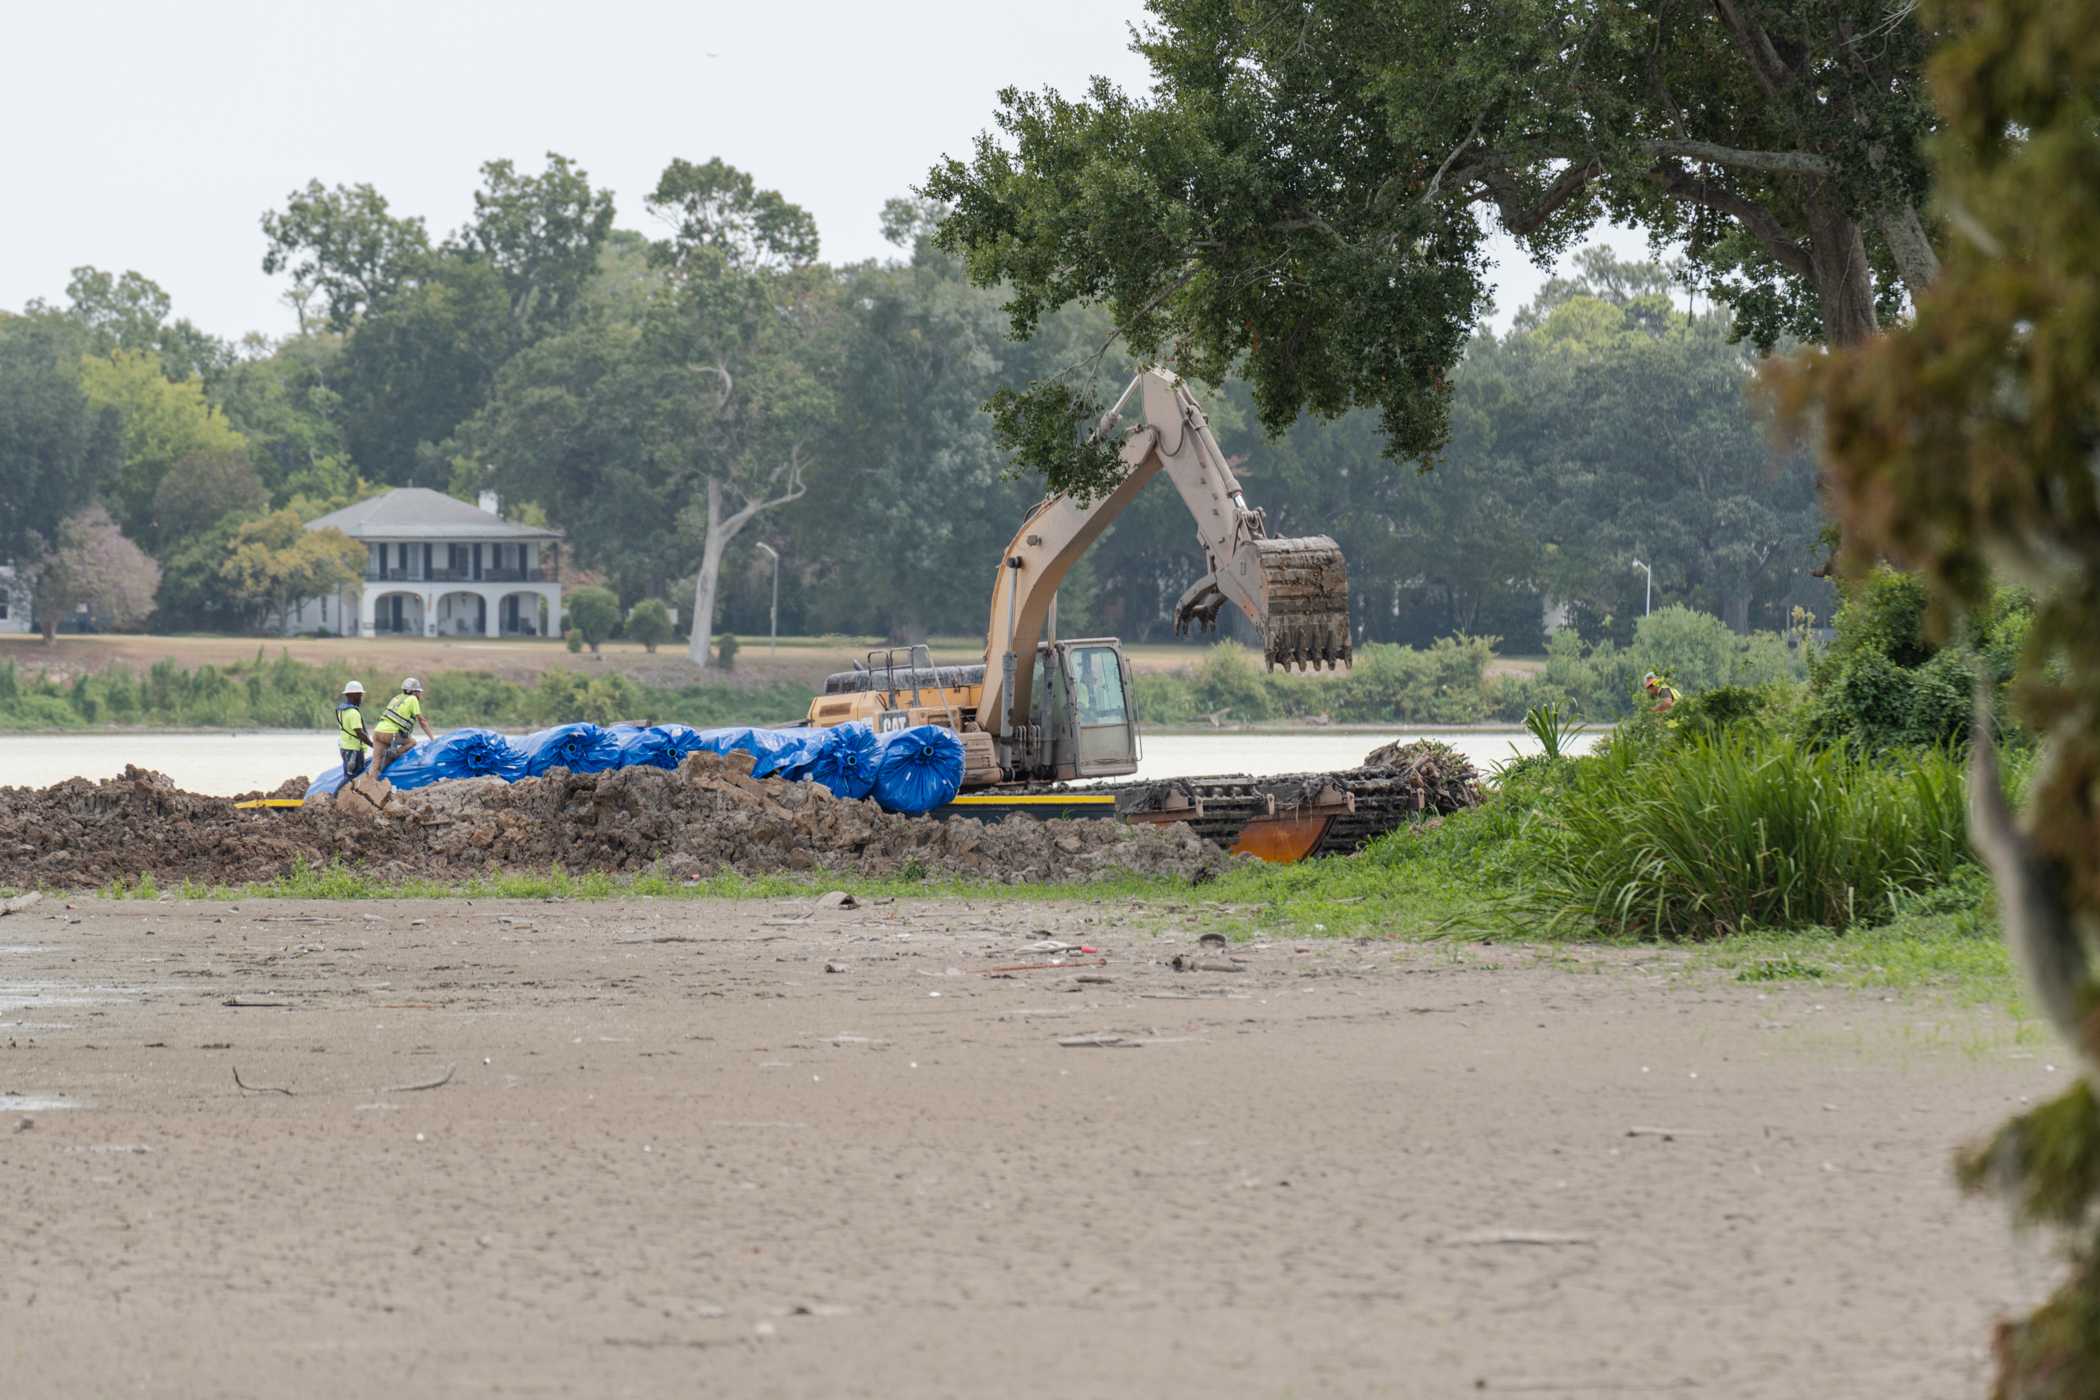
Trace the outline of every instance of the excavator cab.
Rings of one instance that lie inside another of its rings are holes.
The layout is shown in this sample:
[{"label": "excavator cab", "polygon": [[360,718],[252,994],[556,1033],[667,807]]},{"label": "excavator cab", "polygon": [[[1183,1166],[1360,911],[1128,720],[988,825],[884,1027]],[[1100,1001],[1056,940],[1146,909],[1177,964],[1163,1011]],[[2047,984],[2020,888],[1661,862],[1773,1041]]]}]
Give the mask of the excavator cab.
[{"label": "excavator cab", "polygon": [[1054,674],[1048,706],[1037,712],[1051,719],[1054,776],[1059,779],[1121,776],[1136,773],[1139,759],[1134,690],[1129,665],[1116,639],[1059,641],[1049,644],[1055,664],[1038,666],[1038,675]]}]

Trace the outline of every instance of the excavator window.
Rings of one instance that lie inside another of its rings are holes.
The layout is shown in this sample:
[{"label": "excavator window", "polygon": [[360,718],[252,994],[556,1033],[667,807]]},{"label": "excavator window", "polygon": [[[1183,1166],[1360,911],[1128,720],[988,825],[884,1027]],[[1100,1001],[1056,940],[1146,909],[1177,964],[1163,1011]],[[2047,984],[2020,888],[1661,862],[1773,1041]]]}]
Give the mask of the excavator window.
[{"label": "excavator window", "polygon": [[1128,712],[1123,688],[1121,668],[1114,649],[1106,647],[1081,647],[1073,652],[1073,678],[1080,727],[1127,724]]}]

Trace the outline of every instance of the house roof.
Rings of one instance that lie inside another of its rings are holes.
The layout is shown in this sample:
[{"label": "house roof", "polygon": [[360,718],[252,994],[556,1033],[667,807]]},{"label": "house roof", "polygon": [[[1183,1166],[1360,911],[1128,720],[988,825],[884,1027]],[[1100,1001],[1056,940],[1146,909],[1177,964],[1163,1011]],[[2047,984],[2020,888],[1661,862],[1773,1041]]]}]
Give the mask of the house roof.
[{"label": "house roof", "polygon": [[359,540],[545,540],[561,538],[561,531],[508,522],[473,505],[429,488],[411,487],[393,489],[318,518],[307,525],[307,529],[335,528]]}]

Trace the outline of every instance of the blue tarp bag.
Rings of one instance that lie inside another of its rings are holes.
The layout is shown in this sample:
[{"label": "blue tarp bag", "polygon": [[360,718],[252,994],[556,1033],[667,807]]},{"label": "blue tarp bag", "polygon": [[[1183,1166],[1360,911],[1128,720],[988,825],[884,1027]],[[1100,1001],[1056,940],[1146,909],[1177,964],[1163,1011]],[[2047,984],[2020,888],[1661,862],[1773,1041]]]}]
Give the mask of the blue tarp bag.
[{"label": "blue tarp bag", "polygon": [[490,776],[513,782],[527,773],[527,756],[502,735],[486,729],[463,728],[448,732],[389,763],[381,777],[396,789],[411,790],[441,781]]},{"label": "blue tarp bag", "polygon": [[702,731],[685,724],[673,722],[654,727],[671,745],[677,761],[672,766],[683,762],[685,757],[706,747]]},{"label": "blue tarp bag", "polygon": [[325,772],[311,783],[305,794],[305,801],[311,801],[321,795],[334,796],[345,783],[345,773],[339,762],[335,767]]},{"label": "blue tarp bag", "polygon": [[539,777],[558,766],[577,774],[606,771],[620,766],[620,751],[617,738],[595,724],[579,722],[538,731],[514,741],[514,747],[525,756],[525,776]]},{"label": "blue tarp bag", "polygon": [[871,726],[864,722],[854,721],[821,731],[825,737],[819,754],[808,772],[809,779],[824,786],[838,797],[856,800],[867,798],[873,791],[879,740]]},{"label": "blue tarp bag", "polygon": [[965,759],[962,741],[950,731],[939,726],[922,725],[884,735],[877,760],[873,796],[886,811],[912,815],[922,815],[950,802],[960,790]]},{"label": "blue tarp bag", "polygon": [[675,769],[683,759],[674,736],[661,727],[616,727],[608,733],[618,747],[619,767],[653,766],[665,769]]},{"label": "blue tarp bag", "polygon": [[748,727],[703,730],[699,735],[700,747],[721,754],[740,752],[750,755],[753,761],[753,776],[759,778],[776,777],[791,780],[804,779],[822,751],[824,730],[782,730]]}]

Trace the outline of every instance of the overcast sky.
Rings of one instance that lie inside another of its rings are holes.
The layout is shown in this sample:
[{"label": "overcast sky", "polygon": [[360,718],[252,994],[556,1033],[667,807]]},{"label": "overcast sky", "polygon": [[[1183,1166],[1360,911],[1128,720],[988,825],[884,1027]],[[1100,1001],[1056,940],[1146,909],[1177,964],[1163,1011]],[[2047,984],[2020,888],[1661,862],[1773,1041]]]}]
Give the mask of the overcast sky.
[{"label": "overcast sky", "polygon": [[[653,231],[640,201],[670,157],[722,157],[814,212],[831,261],[885,255],[876,220],[883,200],[906,192],[942,153],[962,154],[991,116],[1000,86],[1078,88],[1094,73],[1142,89],[1146,69],[1127,47],[1138,0],[980,0],[973,2],[806,0],[790,5],[503,0],[196,0],[183,4],[71,1],[8,6],[0,94],[8,206],[0,216],[0,308],[40,297],[59,302],[73,265],[140,270],[169,290],[177,313],[222,336],[293,329],[278,281],[262,274],[259,216],[307,181],[373,183],[400,214],[423,215],[435,237],[465,222],[481,162],[502,155],[536,171],[550,149],[570,156],[616,194],[621,225]],[[1499,323],[1532,295],[1541,275],[1501,244]],[[1621,232],[1611,241],[1632,253],[1641,240]]]}]

